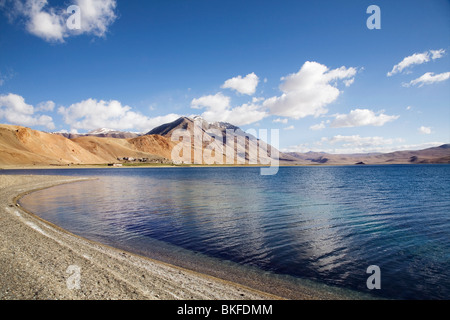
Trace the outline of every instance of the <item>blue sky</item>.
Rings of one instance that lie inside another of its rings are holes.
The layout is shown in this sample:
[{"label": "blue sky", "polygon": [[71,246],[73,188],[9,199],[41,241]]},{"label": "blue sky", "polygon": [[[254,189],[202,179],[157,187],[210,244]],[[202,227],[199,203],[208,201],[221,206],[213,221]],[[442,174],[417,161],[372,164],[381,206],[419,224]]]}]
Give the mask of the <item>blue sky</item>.
[{"label": "blue sky", "polygon": [[[202,115],[207,121],[227,121],[247,129],[280,129],[280,149],[289,151],[372,152],[422,148],[450,142],[450,2],[445,0],[419,1],[261,1],[172,0],[158,1],[73,0],[61,1],[23,0],[0,0],[0,123],[18,124],[46,131],[70,131],[85,132],[101,127],[142,132],[181,116]],[[65,24],[70,15],[65,10],[74,3],[80,8],[81,30],[69,30]],[[371,4],[380,7],[381,29],[367,29],[366,22],[371,15],[365,12]]]}]

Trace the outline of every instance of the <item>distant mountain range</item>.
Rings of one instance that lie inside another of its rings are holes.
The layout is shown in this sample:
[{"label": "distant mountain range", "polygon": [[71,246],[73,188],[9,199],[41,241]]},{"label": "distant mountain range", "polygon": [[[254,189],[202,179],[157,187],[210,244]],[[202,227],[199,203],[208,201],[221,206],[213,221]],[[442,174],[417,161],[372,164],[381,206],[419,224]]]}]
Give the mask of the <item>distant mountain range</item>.
[{"label": "distant mountain range", "polygon": [[[246,133],[238,127],[228,123],[221,122],[209,123],[199,117],[192,118],[186,117],[181,117],[174,121],[155,128],[143,135],[135,133],[118,131],[104,128],[95,130],[85,134],[47,133],[19,126],[7,125],[0,125],[0,165],[5,167],[38,165],[98,164],[127,162],[134,161],[149,162],[172,163],[172,149],[180,144],[190,148],[192,162],[200,159],[199,163],[208,164],[213,163],[216,159],[210,149],[225,150],[227,141],[227,134],[231,132],[234,138],[234,149],[236,157],[231,163],[238,164],[248,164],[249,160],[257,158],[259,163],[267,163],[272,155],[277,151],[281,165],[338,165],[393,164],[450,163],[450,144],[416,151],[399,151],[387,153],[353,154],[331,154],[319,152],[298,153],[294,152],[283,153],[253,136]],[[172,135],[180,129],[186,130],[191,136],[190,140],[172,141]],[[265,147],[269,152],[258,152],[258,147]],[[195,144],[194,139],[203,137],[200,144]],[[206,157],[196,158],[196,152]],[[226,164],[228,159],[224,157],[222,162]],[[245,135],[249,139],[244,140]]]},{"label": "distant mountain range", "polygon": [[286,154],[293,157],[298,164],[309,164],[313,163],[320,164],[336,165],[349,164],[413,164],[436,163],[450,163],[450,144],[445,144],[440,146],[414,151],[398,151],[387,153],[350,154],[331,154],[316,152],[301,153],[291,152]]},{"label": "distant mountain range", "polygon": [[123,139],[134,138],[140,136],[141,134],[130,132],[119,131],[112,129],[104,128],[100,128],[95,130],[94,130],[84,134],[80,134],[61,132],[54,132],[54,134],[57,134],[65,137],[69,139],[71,139],[86,136],[106,137],[113,138],[118,138]]}]

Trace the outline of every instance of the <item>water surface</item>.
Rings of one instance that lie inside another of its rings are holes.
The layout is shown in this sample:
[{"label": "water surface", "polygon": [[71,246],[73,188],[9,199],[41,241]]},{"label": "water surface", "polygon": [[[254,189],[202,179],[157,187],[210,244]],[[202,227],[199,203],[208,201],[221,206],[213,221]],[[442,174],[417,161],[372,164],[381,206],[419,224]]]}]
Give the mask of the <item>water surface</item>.
[{"label": "water surface", "polygon": [[[68,184],[32,193],[21,200],[23,206],[45,219],[81,236],[163,260],[172,254],[171,260],[193,267],[200,261],[224,261],[232,269],[236,266],[243,266],[250,270],[291,279],[326,285],[385,298],[404,299],[450,299],[450,165],[392,165],[388,166],[296,167],[281,167],[276,176],[261,176],[258,168],[139,168],[64,170],[33,170],[37,174],[95,175],[98,180]],[[381,290],[369,290],[366,285],[367,276],[366,270],[369,265],[378,265],[381,271]],[[8,173],[23,173],[17,170]]]}]

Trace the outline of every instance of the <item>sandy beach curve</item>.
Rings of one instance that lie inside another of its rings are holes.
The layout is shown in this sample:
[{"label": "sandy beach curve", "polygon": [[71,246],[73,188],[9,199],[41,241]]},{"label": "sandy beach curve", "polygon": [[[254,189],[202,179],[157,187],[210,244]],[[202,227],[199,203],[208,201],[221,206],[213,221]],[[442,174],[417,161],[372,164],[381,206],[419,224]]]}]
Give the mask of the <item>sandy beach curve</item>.
[{"label": "sandy beach curve", "polygon": [[62,299],[67,300],[77,299],[152,300],[207,300],[211,299],[218,300],[246,299],[269,300],[280,299],[279,297],[227,281],[129,253],[79,237],[45,221],[21,208],[15,202],[18,196],[36,190],[84,179],[59,176],[0,175],[0,300]]}]

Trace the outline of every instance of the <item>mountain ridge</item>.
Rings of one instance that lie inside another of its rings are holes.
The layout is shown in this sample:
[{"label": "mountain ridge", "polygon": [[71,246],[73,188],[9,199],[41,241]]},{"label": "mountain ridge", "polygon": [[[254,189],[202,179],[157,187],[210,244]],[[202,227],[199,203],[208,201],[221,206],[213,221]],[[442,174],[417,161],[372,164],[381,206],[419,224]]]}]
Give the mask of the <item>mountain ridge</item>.
[{"label": "mountain ridge", "polygon": [[[49,133],[19,126],[0,124],[0,165],[6,166],[23,165],[59,165],[82,164],[102,164],[129,161],[124,159],[131,159],[149,162],[172,163],[172,150],[177,145],[186,143],[182,141],[172,141],[172,134],[178,129],[184,129],[191,134],[193,139],[183,146],[191,148],[191,159],[195,161],[195,152],[200,150],[203,155],[208,151],[212,155],[210,148],[221,151],[225,147],[227,130],[231,130],[237,139],[234,148],[236,158],[230,163],[223,157],[223,163],[233,164],[246,164],[260,154],[255,154],[256,150],[263,142],[255,137],[244,132],[238,127],[228,123],[222,122],[209,123],[200,118],[181,117],[174,121],[157,127],[151,130],[146,134],[134,137],[124,138],[112,136],[102,136],[116,131],[111,129],[105,130],[94,130],[93,134],[86,134],[68,138],[61,134]],[[289,152],[279,152],[279,164],[284,165],[343,165],[366,164],[411,164],[434,163],[450,163],[450,144],[444,144],[440,146],[418,150],[407,150],[384,153],[352,154],[330,154],[322,152],[309,152],[305,153]],[[201,136],[201,146],[194,144],[194,133]],[[201,124],[200,129],[194,131],[194,120],[199,120]],[[267,154],[262,159],[260,163],[265,164],[272,158]],[[223,135],[223,140],[216,139],[214,132],[218,132]],[[209,164],[215,163],[203,158],[199,164]],[[239,143],[239,137],[251,137]],[[272,146],[267,144],[268,153],[272,152]]]}]

